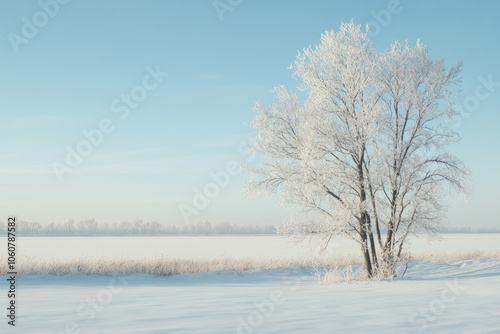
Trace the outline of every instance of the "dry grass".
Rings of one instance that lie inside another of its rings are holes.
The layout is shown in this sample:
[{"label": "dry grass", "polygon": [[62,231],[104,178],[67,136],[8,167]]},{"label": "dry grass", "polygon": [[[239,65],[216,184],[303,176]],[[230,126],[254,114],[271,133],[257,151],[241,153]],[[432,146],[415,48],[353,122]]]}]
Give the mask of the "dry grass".
[{"label": "dry grass", "polygon": [[[327,278],[325,282],[332,281],[349,281],[360,275],[359,270],[353,266],[362,265],[362,259],[359,255],[347,254],[338,254],[340,255],[278,258],[271,258],[267,259],[246,257],[237,258],[231,257],[219,257],[210,259],[200,258],[177,258],[161,257],[131,258],[105,257],[89,258],[55,259],[36,257],[26,257],[20,256],[17,261],[17,275],[102,275],[119,274],[123,275],[140,274],[147,274],[159,276],[168,276],[180,274],[211,272],[224,272],[228,271],[241,272],[251,270],[285,268],[332,268],[322,276]],[[410,261],[421,262],[447,261],[461,259],[481,259],[500,258],[500,251],[468,251],[463,252],[419,253],[411,256]],[[7,275],[7,258],[3,255],[0,259],[0,275]]]}]

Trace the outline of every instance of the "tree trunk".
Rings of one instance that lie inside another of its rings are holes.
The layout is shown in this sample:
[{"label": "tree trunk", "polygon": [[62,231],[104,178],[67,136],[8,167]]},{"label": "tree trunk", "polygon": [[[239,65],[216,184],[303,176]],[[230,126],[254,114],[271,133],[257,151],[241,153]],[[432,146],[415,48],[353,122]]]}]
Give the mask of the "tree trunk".
[{"label": "tree trunk", "polygon": [[366,220],[367,222],[366,227],[367,225],[368,238],[369,238],[372,256],[372,261],[374,272],[375,274],[378,264],[378,262],[376,248],[374,237],[371,224],[371,219],[369,214],[365,213]]},{"label": "tree trunk", "polygon": [[[370,241],[373,247],[375,243],[372,243],[373,237],[372,231],[367,227],[370,223],[369,216],[365,208],[363,208],[359,221],[360,225],[360,234],[362,242],[362,250],[364,258],[368,278],[373,277],[372,263],[370,257],[368,245],[367,230],[370,237]],[[358,173],[360,193],[360,207],[362,207],[366,201],[366,193],[364,175],[364,162],[365,146],[362,149],[357,168],[358,168]],[[376,257],[375,253],[372,254]]]},{"label": "tree trunk", "polygon": [[373,276],[371,261],[367,243],[366,237],[365,235],[365,240],[363,241],[362,248],[363,255],[368,278],[372,278]]},{"label": "tree trunk", "polygon": [[372,278],[373,276],[372,266],[369,251],[368,244],[368,240],[366,230],[366,224],[364,223],[366,219],[366,215],[364,212],[360,220],[360,234],[362,242],[362,247],[361,247],[363,255],[368,278]]}]

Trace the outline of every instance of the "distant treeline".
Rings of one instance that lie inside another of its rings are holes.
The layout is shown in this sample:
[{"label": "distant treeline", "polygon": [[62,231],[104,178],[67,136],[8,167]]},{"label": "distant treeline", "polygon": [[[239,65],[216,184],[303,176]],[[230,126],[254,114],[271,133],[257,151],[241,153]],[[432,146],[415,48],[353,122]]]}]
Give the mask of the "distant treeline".
[{"label": "distant treeline", "polygon": [[[227,222],[223,222],[214,224],[208,221],[200,221],[187,225],[180,226],[155,222],[144,222],[140,220],[132,222],[106,223],[99,223],[93,219],[88,219],[76,222],[72,218],[63,223],[42,224],[37,222],[32,222],[20,221],[17,226],[17,231],[19,236],[67,236],[126,235],[216,235],[239,234],[276,234],[276,226],[269,224],[256,225],[252,224],[244,225],[231,224]],[[500,233],[500,227],[479,226],[475,227],[462,225],[460,226],[448,226],[444,227],[439,231],[442,233]],[[6,226],[5,222],[0,222],[0,231],[6,233]]]},{"label": "distant treeline", "polygon": [[[275,226],[267,224],[259,225],[238,225],[225,222],[213,224],[208,221],[200,221],[184,226],[179,226],[154,222],[144,222],[140,220],[132,222],[108,223],[99,223],[93,219],[88,219],[76,222],[72,218],[63,223],[42,224],[37,222],[32,222],[20,221],[17,226],[17,231],[19,236],[81,236],[104,235],[190,235],[229,234],[275,234]],[[5,222],[0,222],[0,230],[6,232],[6,226]]]},{"label": "distant treeline", "polygon": [[479,226],[475,227],[468,225],[459,225],[455,226],[448,226],[441,228],[439,232],[442,233],[500,233],[500,226]]}]

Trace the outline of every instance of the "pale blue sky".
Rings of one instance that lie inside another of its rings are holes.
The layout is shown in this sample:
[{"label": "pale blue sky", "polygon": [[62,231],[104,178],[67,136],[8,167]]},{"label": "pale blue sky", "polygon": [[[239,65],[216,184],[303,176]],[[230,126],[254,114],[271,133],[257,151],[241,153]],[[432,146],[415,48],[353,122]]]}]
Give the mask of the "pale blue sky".
[{"label": "pale blue sky", "polygon": [[[0,89],[0,211],[2,215],[17,214],[21,219],[46,223],[93,217],[102,222],[142,219],[178,224],[185,223],[178,208],[181,203],[190,204],[196,188],[202,188],[211,180],[210,172],[222,171],[230,160],[244,162],[246,157],[238,153],[238,147],[253,131],[244,125],[253,119],[253,101],[260,99],[266,104],[272,100],[271,88],[279,84],[296,85],[288,68],[299,49],[319,42],[320,34],[352,19],[358,24],[372,23],[372,40],[379,51],[388,48],[393,40],[408,40],[412,45],[419,36],[428,46],[432,57],[445,57],[449,63],[464,60],[463,96],[473,96],[481,78],[500,82],[500,19],[500,3],[493,1],[401,1],[388,21],[375,27],[376,13],[392,8],[391,1],[270,1],[244,0],[220,18],[211,0],[187,1],[73,1],[60,6],[44,25],[41,5],[36,1],[1,1],[0,6]],[[498,175],[499,158],[500,85],[488,92],[483,86],[479,93],[487,94],[462,122],[458,129],[463,138],[462,146],[453,150],[473,169],[475,194],[470,206],[455,200],[449,215],[454,224],[500,225],[496,211],[500,179]],[[232,176],[229,185],[192,219],[208,219],[213,222],[228,221],[232,223],[279,223],[288,216],[286,209],[275,207],[276,201],[267,199],[247,200],[242,195],[246,173]],[[66,173],[61,183],[51,169],[53,161],[64,162],[67,146],[74,148],[85,138],[81,131],[96,128],[103,118],[109,118],[115,127],[72,173]],[[170,73],[124,120],[112,111],[112,103],[141,83],[149,67]],[[28,38],[14,48],[11,42],[13,34],[23,36],[23,16],[33,23],[33,15],[41,27]]]}]

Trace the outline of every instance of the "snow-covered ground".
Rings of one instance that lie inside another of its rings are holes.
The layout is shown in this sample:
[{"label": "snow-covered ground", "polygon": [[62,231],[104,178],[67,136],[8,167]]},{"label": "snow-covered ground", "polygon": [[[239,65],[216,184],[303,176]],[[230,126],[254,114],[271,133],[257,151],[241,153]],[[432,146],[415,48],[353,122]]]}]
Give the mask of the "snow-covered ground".
[{"label": "snow-covered ground", "polygon": [[[18,324],[15,329],[8,327],[5,315],[0,327],[0,333],[237,333],[500,333],[500,259],[475,259],[425,263],[419,262],[411,263],[404,277],[391,282],[355,282],[332,285],[320,285],[313,269],[272,269],[237,272],[187,274],[164,277],[144,275],[118,276],[33,276],[17,277]],[[85,255],[147,256],[160,251],[162,255],[208,257],[224,255],[235,256],[287,256],[314,251],[315,245],[304,245],[292,249],[284,239],[268,236],[227,237],[33,238],[20,239],[20,253],[45,257],[68,258]],[[433,251],[500,250],[500,235],[448,235],[441,241],[416,241],[411,245],[416,252]],[[358,251],[357,245],[337,239],[332,245],[331,252]],[[7,282],[5,276],[0,276],[0,307],[5,310],[7,303]]]},{"label": "snow-covered ground", "polygon": [[[192,257],[209,258],[222,256],[243,257],[255,257],[270,258],[296,256],[306,256],[323,248],[323,245],[316,241],[295,244],[289,239],[278,236],[270,235],[255,236],[235,235],[233,236],[168,236],[146,237],[141,236],[133,237],[26,237],[19,240],[19,253],[28,256],[37,256],[55,258],[71,258],[81,256],[138,257],[153,256]],[[428,240],[424,238],[412,239],[409,243],[412,252],[445,252],[476,250],[488,251],[493,250],[500,250],[500,234],[443,234],[441,240]],[[359,245],[351,240],[343,238],[333,238],[330,243],[326,253],[330,254],[345,253],[359,253]],[[0,246],[5,241],[0,239]]]},{"label": "snow-covered ground", "polygon": [[[405,277],[392,282],[359,282],[335,285],[319,285],[312,270],[287,269],[246,272],[239,275],[232,273],[209,273],[159,277],[136,275],[132,276],[24,277],[19,280],[19,312],[18,327],[14,330],[6,329],[5,319],[0,326],[2,333],[216,333],[489,333],[500,333],[500,260],[457,260],[459,261],[411,264]],[[1,279],[0,289],[6,290],[5,278]],[[4,294],[1,303],[5,305]]]}]

